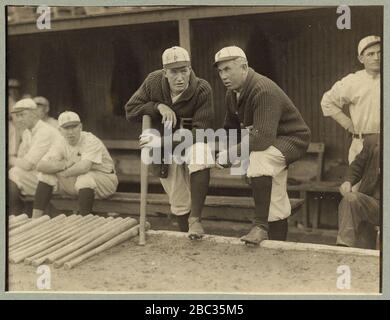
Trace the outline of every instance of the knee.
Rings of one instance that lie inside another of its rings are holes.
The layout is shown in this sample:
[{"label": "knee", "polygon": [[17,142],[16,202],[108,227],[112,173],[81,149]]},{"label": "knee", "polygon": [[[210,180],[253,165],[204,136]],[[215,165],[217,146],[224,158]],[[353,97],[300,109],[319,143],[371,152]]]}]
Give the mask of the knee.
[{"label": "knee", "polygon": [[39,173],[38,176],[38,181],[42,182],[51,186],[53,186],[57,185],[58,178],[57,177],[55,174],[49,174]]},{"label": "knee", "polygon": [[84,189],[86,188],[95,190],[96,188],[96,182],[94,178],[90,173],[86,173],[77,177],[75,185],[76,190]]}]

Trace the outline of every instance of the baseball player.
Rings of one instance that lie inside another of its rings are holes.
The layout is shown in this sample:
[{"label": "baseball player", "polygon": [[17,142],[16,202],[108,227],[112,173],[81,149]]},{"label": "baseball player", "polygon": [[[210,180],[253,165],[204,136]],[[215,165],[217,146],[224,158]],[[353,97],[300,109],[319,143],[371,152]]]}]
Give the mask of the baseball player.
[{"label": "baseball player", "polygon": [[13,107],[11,111],[15,119],[22,127],[27,128],[23,131],[21,144],[18,149],[17,155],[10,155],[9,159],[9,163],[11,167],[9,171],[9,214],[17,214],[21,213],[23,209],[23,205],[20,200],[20,194],[27,195],[34,195],[38,183],[36,167],[37,164],[48,150],[55,139],[60,136],[59,132],[51,126],[39,119],[36,103],[32,99],[28,98],[18,101]]},{"label": "baseball player", "polygon": [[40,173],[38,177],[39,183],[35,194],[35,198],[33,208],[33,219],[41,216],[49,202],[53,192],[71,195],[78,196],[80,214],[87,214],[92,212],[93,204],[95,198],[104,199],[115,193],[118,184],[118,180],[115,172],[113,160],[101,140],[91,133],[82,131],[82,124],[77,113],[65,111],[58,117],[59,130],[62,136],[58,138],[37,165],[37,169]]},{"label": "baseball player", "polygon": [[[348,158],[349,164],[353,161],[358,153],[363,149],[363,139],[368,135],[376,134],[380,132],[380,68],[381,52],[380,37],[372,35],[361,39],[358,46],[358,59],[364,65],[364,69],[348,75],[335,83],[331,89],[325,93],[321,101],[321,105],[324,116],[330,116],[352,134],[352,142],[349,151]],[[349,106],[350,118],[343,111],[343,106]]]},{"label": "baseball player", "polygon": [[45,97],[41,96],[36,96],[38,97],[34,97],[33,99],[36,103],[38,107],[38,110],[41,120],[47,123],[56,128],[58,128],[58,121],[55,119],[49,116],[50,105],[48,100]]},{"label": "baseball player", "polygon": [[[125,106],[127,120],[141,120],[143,115],[150,115],[153,121],[153,127],[163,132],[163,126],[167,127],[171,126],[173,132],[180,127],[180,123],[183,118],[192,118],[192,130],[212,128],[213,117],[212,91],[210,85],[204,80],[197,77],[192,69],[189,54],[185,49],[177,46],[165,50],[162,56],[163,69],[155,71],[149,74],[141,86],[133,95]],[[168,195],[172,213],[176,216],[180,231],[189,232],[189,238],[200,238],[204,233],[200,220],[201,214],[208,188],[210,176],[209,170],[213,164],[194,160],[194,156],[204,154],[204,159],[210,159],[211,155],[208,145],[203,142],[196,142],[189,147],[188,154],[184,164],[173,163],[168,165],[168,172],[166,176],[160,179],[163,187]],[[153,137],[144,133],[140,138],[140,147],[146,147]],[[156,145],[161,147],[161,141]]]},{"label": "baseball player", "polygon": [[[340,187],[340,192],[343,197],[339,205],[339,229],[337,239],[337,245],[356,247],[360,236],[358,230],[361,222],[367,221],[374,225],[380,225],[380,186],[381,182],[380,177],[380,136],[378,134],[369,136],[364,139],[364,145],[362,150],[348,168],[344,183]],[[361,180],[358,191],[353,191],[352,187]]]},{"label": "baseball player", "polygon": [[[222,49],[216,53],[214,64],[218,70],[220,78],[227,89],[225,103],[227,111],[224,125],[225,129],[238,129],[251,128],[249,138],[249,144],[244,142],[230,148],[241,150],[249,148],[249,163],[246,174],[250,180],[255,206],[255,212],[252,230],[240,239],[247,244],[257,244],[266,239],[285,240],[287,235],[287,219],[291,212],[291,208],[287,192],[287,166],[304,155],[310,142],[310,131],[297,109],[285,93],[271,80],[257,73],[249,67],[245,53],[240,47],[230,46]],[[234,163],[237,159],[229,158],[232,154],[226,150],[222,150],[217,157],[217,163],[223,165],[227,162]]]},{"label": "baseball player", "polygon": [[15,115],[11,113],[11,111],[16,102],[21,98],[20,89],[20,82],[16,79],[9,79],[8,82],[8,141],[8,153],[9,157],[13,156],[16,157],[19,146],[24,129],[17,123],[15,119]]}]

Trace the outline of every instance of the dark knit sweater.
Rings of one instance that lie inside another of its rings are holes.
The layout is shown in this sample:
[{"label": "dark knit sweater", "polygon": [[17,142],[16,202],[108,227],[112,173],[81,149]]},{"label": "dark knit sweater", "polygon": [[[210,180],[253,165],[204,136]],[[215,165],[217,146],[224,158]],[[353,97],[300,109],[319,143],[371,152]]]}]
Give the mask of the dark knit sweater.
[{"label": "dark knit sweater", "polygon": [[205,129],[213,127],[214,115],[213,109],[212,92],[211,88],[208,82],[200,78],[196,77],[195,73],[191,70],[189,85],[176,102],[172,103],[171,95],[168,80],[165,78],[162,70],[158,70],[149,74],[139,89],[132,96],[125,106],[126,116],[127,120],[141,121],[143,115],[150,115],[155,125],[161,122],[161,116],[157,108],[158,104],[162,103],[170,107],[175,113],[177,118],[192,118],[192,124],[193,130],[198,129]]},{"label": "dark knit sweater", "polygon": [[[311,135],[310,130],[304,121],[300,113],[286,94],[270,79],[255,72],[253,69],[249,68],[247,78],[240,93],[239,101],[236,98],[236,93],[231,90],[227,90],[226,97],[227,112],[224,127],[227,129],[237,129],[253,126],[249,138],[249,152],[254,151],[263,151],[272,145],[282,152],[285,158],[287,165],[303,156],[307,150],[310,140]],[[243,148],[242,144],[239,148]]]}]

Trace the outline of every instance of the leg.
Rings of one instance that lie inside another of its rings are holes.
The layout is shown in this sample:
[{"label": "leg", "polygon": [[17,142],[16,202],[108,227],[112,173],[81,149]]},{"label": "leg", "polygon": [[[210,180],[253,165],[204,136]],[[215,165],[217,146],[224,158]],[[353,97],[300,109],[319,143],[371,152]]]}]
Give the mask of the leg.
[{"label": "leg", "polygon": [[337,239],[337,245],[356,246],[359,235],[358,233],[359,227],[362,221],[367,221],[375,225],[379,225],[379,201],[371,197],[361,193],[355,192],[350,192],[344,196],[339,205],[339,229]]},{"label": "leg", "polygon": [[44,212],[49,203],[53,193],[53,186],[41,181],[39,181],[35,195],[34,199],[33,210],[32,218],[37,218],[43,215]]},{"label": "leg", "polygon": [[283,219],[277,221],[269,222],[269,232],[268,232],[270,241],[271,240],[284,241],[286,241],[287,237],[288,227],[288,223],[287,219]]},{"label": "leg", "polygon": [[186,213],[188,214],[181,215],[177,215],[176,218],[179,228],[180,231],[183,232],[188,232],[189,230],[189,226],[188,221],[190,214],[191,213]]},{"label": "leg", "polygon": [[255,213],[253,222],[254,226],[256,226],[268,232],[268,219],[271,199],[272,183],[272,177],[268,176],[262,176],[258,177],[251,178],[251,182],[252,192],[255,204]]},{"label": "leg", "polygon": [[20,198],[20,192],[18,186],[13,181],[9,180],[8,181],[8,211],[7,209],[8,215],[17,215],[23,212],[24,208],[24,205]]},{"label": "leg", "polygon": [[79,189],[78,196],[79,213],[82,215],[86,215],[92,212],[95,194],[94,190],[90,188],[81,188],[83,189]]}]

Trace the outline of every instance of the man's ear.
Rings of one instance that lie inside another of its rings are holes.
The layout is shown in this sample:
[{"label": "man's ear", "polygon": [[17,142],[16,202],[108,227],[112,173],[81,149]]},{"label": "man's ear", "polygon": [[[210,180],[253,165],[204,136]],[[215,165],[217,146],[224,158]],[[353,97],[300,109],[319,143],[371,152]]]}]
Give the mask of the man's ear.
[{"label": "man's ear", "polygon": [[167,72],[165,68],[162,69],[164,77],[167,78]]},{"label": "man's ear", "polygon": [[358,58],[359,62],[363,64],[364,62],[362,53],[361,55],[358,55]]}]

